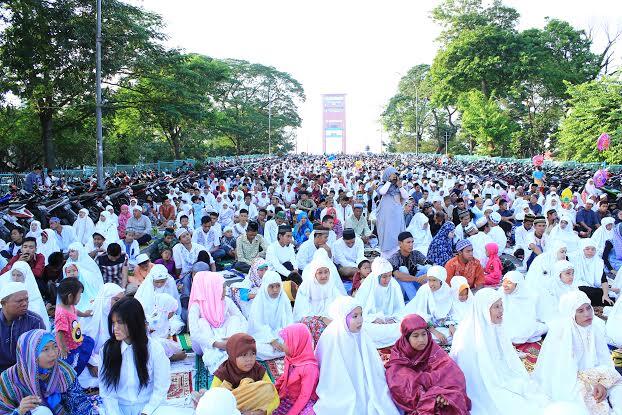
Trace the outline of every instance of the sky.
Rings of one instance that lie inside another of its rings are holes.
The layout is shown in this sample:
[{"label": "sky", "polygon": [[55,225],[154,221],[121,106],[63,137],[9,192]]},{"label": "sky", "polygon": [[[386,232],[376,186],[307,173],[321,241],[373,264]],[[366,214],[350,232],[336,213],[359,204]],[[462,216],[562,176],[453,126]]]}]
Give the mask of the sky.
[{"label": "sky", "polygon": [[[441,30],[429,17],[438,0],[315,0],[311,1],[281,0],[131,0],[131,2],[161,15],[165,20],[168,46],[217,58],[236,58],[271,66],[289,73],[304,85],[307,100],[299,107],[303,122],[297,134],[297,152],[321,153],[322,121],[321,93],[346,93],[347,153],[362,152],[367,144],[375,152],[381,151],[381,140],[388,138],[380,129],[379,117],[390,97],[396,92],[398,81],[412,66],[422,63],[431,64],[438,48],[435,40]],[[543,27],[547,16],[569,21],[574,27],[586,29],[593,27],[596,33],[596,45],[602,44],[606,28],[613,32],[622,30],[622,0],[594,0],[590,2],[571,0],[505,0],[505,4],[514,7],[521,15],[519,28]],[[622,38],[617,49],[617,63],[622,64]]]}]

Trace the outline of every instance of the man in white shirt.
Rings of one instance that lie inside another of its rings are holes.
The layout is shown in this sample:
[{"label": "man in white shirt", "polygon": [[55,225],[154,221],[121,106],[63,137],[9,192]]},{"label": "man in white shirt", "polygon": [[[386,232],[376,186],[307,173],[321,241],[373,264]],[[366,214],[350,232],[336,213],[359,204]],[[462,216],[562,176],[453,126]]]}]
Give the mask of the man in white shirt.
[{"label": "man in white shirt", "polygon": [[248,224],[248,211],[245,209],[241,209],[238,213],[238,223],[235,224],[233,228],[233,235],[236,239],[240,236],[246,233],[246,231]]},{"label": "man in white shirt", "polygon": [[498,252],[500,256],[505,249],[507,244],[507,237],[503,229],[499,225],[501,218],[500,214],[497,212],[492,212],[489,216],[489,230],[488,235],[498,246]]},{"label": "man in white shirt", "polygon": [[316,251],[320,248],[325,248],[330,257],[332,250],[327,244],[329,232],[327,227],[321,226],[314,226],[314,230],[309,237],[309,239],[300,245],[296,258],[296,260],[300,274],[302,274],[302,270],[311,262]]},{"label": "man in white shirt", "polygon": [[352,207],[350,203],[350,199],[346,196],[342,196],[339,205],[335,207],[336,216],[338,220],[345,224],[346,220],[352,215],[353,211]]},{"label": "man in white shirt", "polygon": [[294,192],[290,183],[288,183],[285,190],[282,194],[282,196],[286,206],[287,207],[296,201],[296,193]]},{"label": "man in white shirt", "polygon": [[173,257],[176,269],[175,271],[183,287],[181,294],[182,297],[188,297],[190,294],[192,268],[195,262],[197,261],[199,253],[204,250],[206,251],[206,248],[199,244],[192,242],[192,237],[186,229],[179,229],[174,233],[180,243],[176,244],[173,248]]},{"label": "man in white shirt", "polygon": [[204,216],[201,220],[201,227],[196,229],[192,236],[192,242],[204,246],[206,250],[210,253],[214,260],[218,260],[225,256],[225,251],[220,246],[220,239],[216,230],[212,225],[212,218],[208,216]]},{"label": "man in white shirt", "polygon": [[333,261],[337,267],[340,275],[343,279],[351,280],[354,275],[358,270],[358,263],[364,256],[364,245],[361,239],[356,237],[354,230],[350,228],[346,228],[343,233],[343,237],[336,241],[333,247]]},{"label": "man in white shirt", "polygon": [[292,229],[288,226],[279,226],[277,236],[278,240],[269,245],[266,255],[266,260],[276,272],[281,275],[282,281],[290,280],[299,285],[303,282],[298,272],[298,268],[296,260],[296,256],[292,242]]},{"label": "man in white shirt", "polygon": [[480,232],[476,227],[469,224],[465,229],[468,236],[468,240],[472,242],[471,243],[473,247],[473,254],[476,259],[479,260],[482,267],[485,267],[487,260],[487,255],[485,245],[493,241],[483,230],[488,226],[486,218],[482,217],[475,223],[479,226]]},{"label": "man in white shirt", "polygon": [[257,218],[259,213],[257,208],[251,201],[251,196],[249,193],[245,194],[243,202],[239,204],[239,210],[240,212],[243,208],[244,209],[248,211],[248,219],[251,221],[255,221]]},{"label": "man in white shirt", "polygon": [[534,228],[533,230],[534,215],[528,214],[524,216],[523,224],[515,229],[515,243],[514,250],[523,249],[525,255],[528,249],[528,245],[527,240],[529,239],[529,235],[534,233]]},{"label": "man in white shirt", "polygon": [[277,241],[277,236],[279,231],[279,227],[284,224],[286,217],[284,211],[279,211],[274,218],[266,222],[264,229],[264,238],[267,244],[269,245]]}]

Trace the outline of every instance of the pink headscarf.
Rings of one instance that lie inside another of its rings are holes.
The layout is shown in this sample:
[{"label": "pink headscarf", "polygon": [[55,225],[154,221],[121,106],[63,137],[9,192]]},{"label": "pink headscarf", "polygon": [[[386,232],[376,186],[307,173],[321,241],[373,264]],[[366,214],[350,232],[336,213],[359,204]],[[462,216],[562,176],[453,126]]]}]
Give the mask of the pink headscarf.
[{"label": "pink headscarf", "polygon": [[309,365],[315,368],[315,370],[308,371],[316,376],[304,380],[307,382],[315,382],[313,389],[314,391],[319,378],[319,366],[313,350],[313,339],[311,333],[305,324],[297,323],[286,327],[279,332],[280,336],[289,350],[289,353],[285,356],[283,373],[277,380],[275,386],[279,392],[279,396],[284,399],[287,395],[287,388],[292,384],[300,381],[300,377],[295,373],[298,368]]},{"label": "pink headscarf", "polygon": [[207,320],[212,327],[220,327],[224,324],[225,302],[222,296],[224,283],[224,279],[221,274],[213,272],[202,271],[197,273],[194,277],[188,307],[189,308],[196,303],[200,310],[201,316]]},{"label": "pink headscarf", "polygon": [[120,239],[124,239],[128,220],[132,217],[129,211],[129,206],[125,204],[123,204],[120,208],[120,212],[118,216],[118,226],[117,228]]}]

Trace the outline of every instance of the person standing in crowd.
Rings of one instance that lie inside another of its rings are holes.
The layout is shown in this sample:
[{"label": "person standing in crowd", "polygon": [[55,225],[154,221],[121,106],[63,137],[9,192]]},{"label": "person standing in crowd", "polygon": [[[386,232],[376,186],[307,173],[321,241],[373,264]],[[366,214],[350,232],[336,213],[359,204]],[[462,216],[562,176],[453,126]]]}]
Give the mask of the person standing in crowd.
[{"label": "person standing in crowd", "polygon": [[378,189],[381,199],[377,211],[377,224],[379,243],[382,254],[388,256],[394,254],[398,247],[398,236],[405,228],[403,213],[403,202],[408,199],[408,195],[406,191],[402,186],[402,182],[396,169],[392,167],[388,167],[384,172],[382,178],[384,182],[383,186]]}]

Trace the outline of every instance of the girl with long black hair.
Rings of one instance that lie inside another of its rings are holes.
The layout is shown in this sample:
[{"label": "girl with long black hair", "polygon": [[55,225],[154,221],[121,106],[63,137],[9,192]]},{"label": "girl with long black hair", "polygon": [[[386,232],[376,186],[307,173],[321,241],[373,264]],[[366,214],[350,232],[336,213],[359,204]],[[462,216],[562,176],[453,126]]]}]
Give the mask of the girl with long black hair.
[{"label": "girl with long black hair", "polygon": [[99,373],[100,387],[100,394],[104,404],[107,415],[151,415],[165,399],[170,385],[170,363],[161,344],[147,337],[145,313],[139,301],[133,298],[124,298],[113,305],[108,316],[108,321],[110,338],[104,345],[102,351],[102,367]]}]

